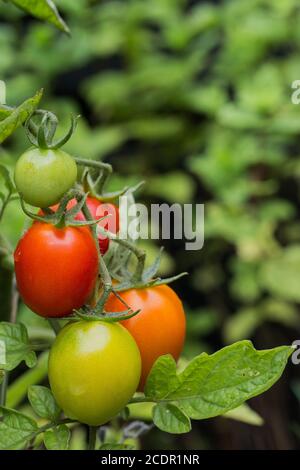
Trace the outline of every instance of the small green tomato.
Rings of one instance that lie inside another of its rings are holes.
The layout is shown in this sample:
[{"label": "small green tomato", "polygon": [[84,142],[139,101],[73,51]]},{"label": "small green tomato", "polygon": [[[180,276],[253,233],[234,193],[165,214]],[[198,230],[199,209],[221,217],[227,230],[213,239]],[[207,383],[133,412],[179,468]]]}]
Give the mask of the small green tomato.
[{"label": "small green tomato", "polygon": [[77,166],[73,158],[65,152],[59,149],[49,149],[31,148],[21,155],[16,165],[14,177],[17,190],[22,196],[25,202],[37,207],[48,207],[59,202],[64,193],[70,189],[75,183],[77,176]]}]

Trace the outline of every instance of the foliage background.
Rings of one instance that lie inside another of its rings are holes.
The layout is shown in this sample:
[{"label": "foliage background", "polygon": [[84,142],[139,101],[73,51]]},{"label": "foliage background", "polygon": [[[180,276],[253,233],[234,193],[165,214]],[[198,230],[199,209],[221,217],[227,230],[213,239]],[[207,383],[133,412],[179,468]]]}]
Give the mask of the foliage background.
[{"label": "foliage background", "polygon": [[[189,270],[190,275],[176,282],[175,288],[183,298],[188,316],[188,338],[184,355],[188,358],[203,351],[211,352],[224,345],[248,337],[258,349],[288,344],[299,337],[300,267],[299,181],[300,169],[299,151],[300,111],[291,101],[291,83],[300,77],[300,10],[297,0],[199,1],[177,0],[75,0],[57,0],[57,5],[72,31],[70,38],[51,26],[34,20],[12,6],[0,2],[0,78],[6,81],[9,104],[18,104],[42,86],[45,90],[43,106],[59,114],[67,127],[70,112],[82,114],[77,132],[66,148],[75,154],[113,163],[117,173],[112,182],[112,188],[144,180],[148,182],[138,195],[143,202],[205,203],[205,246],[201,251],[186,252],[182,240],[164,241],[165,251],[161,272],[163,276]],[[265,419],[265,426],[257,427],[222,418],[194,424],[193,431],[185,436],[173,437],[154,430],[142,438],[144,448],[192,448],[199,449],[260,448],[285,449],[298,447],[300,436],[299,408],[300,390],[299,369],[291,364],[282,380],[267,393],[251,402],[251,406]],[[26,223],[17,203],[11,203],[0,228],[14,246]],[[28,146],[20,129],[0,150],[1,158],[12,166],[20,153]],[[20,304],[19,316],[35,330],[42,324]],[[8,287],[8,274],[2,264],[0,297]],[[151,260],[159,247],[147,243]]]}]

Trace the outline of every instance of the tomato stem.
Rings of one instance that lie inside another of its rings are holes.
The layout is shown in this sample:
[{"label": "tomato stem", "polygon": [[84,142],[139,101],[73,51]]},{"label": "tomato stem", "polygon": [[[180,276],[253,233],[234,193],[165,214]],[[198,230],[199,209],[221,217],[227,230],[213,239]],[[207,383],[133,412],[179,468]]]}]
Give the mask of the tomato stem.
[{"label": "tomato stem", "polygon": [[55,333],[57,335],[61,329],[61,327],[58,320],[54,318],[48,318],[48,321],[50,325]]},{"label": "tomato stem", "polygon": [[101,227],[98,228],[104,234],[117,243],[123,246],[132,252],[136,256],[137,260],[137,264],[135,272],[133,273],[131,281],[134,283],[138,283],[142,280],[142,276],[144,271],[146,258],[146,252],[138,247],[133,243],[125,239],[121,238],[114,234],[108,231]]},{"label": "tomato stem", "polygon": [[77,422],[77,421],[66,418],[59,421],[48,423],[43,426],[40,427],[37,431],[33,433],[32,438],[36,437],[39,434],[43,433],[49,429],[56,427],[61,424],[72,424]]},{"label": "tomato stem", "polygon": [[[96,226],[92,225],[91,227],[91,231],[93,236],[95,245],[96,246],[98,261],[98,268],[100,274],[101,272],[101,261],[102,259],[99,246],[96,228]],[[92,221],[93,219],[89,209],[85,201],[82,208],[82,212],[84,216],[87,221]],[[99,276],[98,276],[94,290],[93,298],[94,302],[97,302],[100,281]]]},{"label": "tomato stem", "polygon": [[113,170],[110,164],[92,160],[75,157],[76,164],[86,167],[99,171],[100,173],[94,182],[90,172],[87,172],[84,178],[87,186],[87,191],[92,195],[97,198],[101,199],[101,195],[104,187],[107,181]]},{"label": "tomato stem", "polygon": [[[25,128],[28,138],[33,145],[42,149],[57,149],[61,147],[70,139],[74,132],[76,128],[77,121],[80,116],[71,116],[71,124],[69,129],[65,136],[53,143],[53,139],[57,128],[58,123],[58,119],[55,114],[49,111],[38,109],[29,117],[25,124]],[[40,124],[36,124],[33,119],[36,116],[41,116],[42,118]]]},{"label": "tomato stem", "polygon": [[93,426],[89,426],[89,437],[88,446],[88,450],[95,450],[96,441],[97,435],[97,427]]},{"label": "tomato stem", "polygon": [[150,398],[144,397],[133,397],[129,402],[128,404],[143,403],[156,403],[156,400]]},{"label": "tomato stem", "polygon": [[4,375],[3,380],[0,387],[0,406],[5,406],[6,402],[7,389],[8,381],[8,373],[6,372],[4,372]]}]

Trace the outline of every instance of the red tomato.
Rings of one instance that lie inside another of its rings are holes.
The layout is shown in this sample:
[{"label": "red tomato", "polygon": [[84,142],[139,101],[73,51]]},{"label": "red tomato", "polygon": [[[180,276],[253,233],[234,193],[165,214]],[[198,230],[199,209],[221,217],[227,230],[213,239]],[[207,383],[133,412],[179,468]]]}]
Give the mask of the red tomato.
[{"label": "red tomato", "polygon": [[94,288],[98,273],[98,261],[97,250],[90,230],[85,227],[67,227],[59,229],[50,224],[37,222],[31,227],[19,241],[14,255],[16,278],[19,291],[25,303],[36,313],[44,317],[61,317],[71,314],[73,309],[81,307],[89,298]]},{"label": "red tomato", "polygon": [[[107,215],[111,215],[111,217],[108,217],[102,221],[100,221],[98,225],[111,232],[115,234],[119,232],[119,212],[118,207],[111,203],[103,203],[94,197],[88,197],[86,202],[93,219],[98,219]],[[98,233],[99,246],[101,254],[104,255],[107,251],[109,247],[109,238],[100,233]],[[77,202],[75,198],[69,201],[66,209],[70,209],[75,206]],[[81,211],[76,215],[75,220],[85,221],[85,218]],[[54,205],[56,206],[51,207],[52,210],[56,211],[59,205]],[[42,215],[43,213],[41,210],[40,212]]]},{"label": "red tomato", "polygon": [[[127,320],[121,322],[128,330],[135,340],[140,350],[142,361],[142,372],[139,390],[143,390],[148,375],[154,363],[159,356],[166,354],[171,354],[177,360],[181,353],[184,344],[186,324],[182,303],[176,293],[167,285],[158,286],[138,289],[132,289],[119,293],[123,300],[134,310],[142,310],[139,314]],[[115,295],[111,294],[105,306],[106,311],[111,312],[124,311],[125,307]]]}]

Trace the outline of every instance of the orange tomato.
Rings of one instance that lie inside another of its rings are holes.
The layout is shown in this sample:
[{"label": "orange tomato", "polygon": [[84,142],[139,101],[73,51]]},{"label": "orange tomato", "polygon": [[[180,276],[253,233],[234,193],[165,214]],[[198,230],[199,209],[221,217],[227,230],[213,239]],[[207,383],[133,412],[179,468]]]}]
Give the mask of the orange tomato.
[{"label": "orange tomato", "polygon": [[[134,310],[142,310],[139,314],[127,320],[121,322],[134,338],[140,350],[142,361],[142,372],[139,387],[139,391],[143,390],[148,375],[156,359],[162,355],[171,354],[176,361],[180,355],[184,345],[186,324],[185,315],[181,301],[175,292],[167,284],[158,286],[136,289],[132,289],[119,293],[123,300]],[[105,308],[107,312],[114,312],[127,310],[122,303],[117,297],[111,294],[106,304]]]}]

